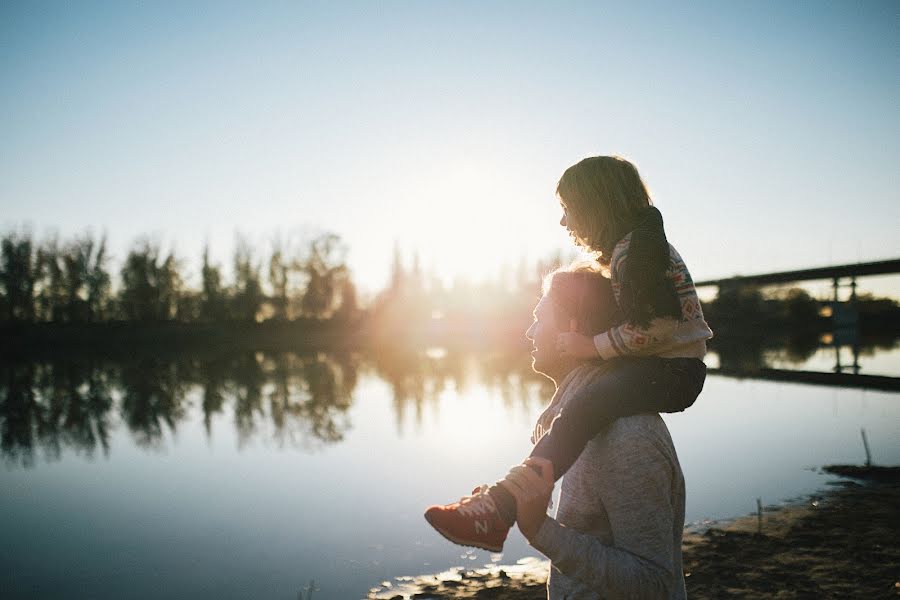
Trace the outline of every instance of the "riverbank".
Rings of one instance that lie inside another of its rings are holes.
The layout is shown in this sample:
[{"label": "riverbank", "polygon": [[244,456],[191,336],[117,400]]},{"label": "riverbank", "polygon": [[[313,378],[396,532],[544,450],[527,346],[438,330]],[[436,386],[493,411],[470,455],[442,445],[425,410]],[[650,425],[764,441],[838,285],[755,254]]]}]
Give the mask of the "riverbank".
[{"label": "riverbank", "polygon": [[[763,510],[761,517],[755,514],[696,533],[686,533],[684,543],[684,567],[689,598],[702,600],[724,598],[877,598],[900,597],[900,483],[900,468],[827,467],[828,472],[855,479],[842,479],[822,493],[790,506]],[[452,570],[441,574],[399,578],[389,586],[380,586],[369,593],[369,599],[416,600],[444,600],[468,598],[502,600],[544,600],[547,561],[527,559],[517,565],[488,567],[477,570]]]}]

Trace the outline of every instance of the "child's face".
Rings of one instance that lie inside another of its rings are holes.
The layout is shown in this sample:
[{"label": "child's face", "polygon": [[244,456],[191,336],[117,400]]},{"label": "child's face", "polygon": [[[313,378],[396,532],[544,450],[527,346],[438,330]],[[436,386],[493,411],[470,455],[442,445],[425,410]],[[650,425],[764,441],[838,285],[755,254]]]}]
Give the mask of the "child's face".
[{"label": "child's face", "polygon": [[559,223],[566,229],[568,234],[577,244],[577,235],[574,230],[572,221],[570,218],[568,208],[564,202],[560,199],[560,205],[563,213]]},{"label": "child's face", "polygon": [[562,210],[562,216],[560,220],[560,225],[564,227],[568,230],[568,217],[566,205],[560,201],[560,205]]}]

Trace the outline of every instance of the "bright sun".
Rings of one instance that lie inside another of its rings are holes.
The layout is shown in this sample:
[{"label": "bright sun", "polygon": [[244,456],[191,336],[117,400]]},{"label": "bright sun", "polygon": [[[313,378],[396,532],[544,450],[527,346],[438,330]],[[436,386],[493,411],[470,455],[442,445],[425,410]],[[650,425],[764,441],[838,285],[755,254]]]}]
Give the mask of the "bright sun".
[{"label": "bright sun", "polygon": [[524,259],[532,261],[568,244],[564,230],[558,226],[558,205],[547,189],[523,190],[520,183],[504,181],[499,170],[492,170],[481,165],[471,163],[452,171],[452,176],[439,181],[431,180],[421,187],[430,190],[425,204],[418,200],[419,210],[409,212],[404,227],[409,247],[420,252],[424,268],[434,267],[445,278],[461,277],[475,281],[494,277],[503,266],[514,268]]}]

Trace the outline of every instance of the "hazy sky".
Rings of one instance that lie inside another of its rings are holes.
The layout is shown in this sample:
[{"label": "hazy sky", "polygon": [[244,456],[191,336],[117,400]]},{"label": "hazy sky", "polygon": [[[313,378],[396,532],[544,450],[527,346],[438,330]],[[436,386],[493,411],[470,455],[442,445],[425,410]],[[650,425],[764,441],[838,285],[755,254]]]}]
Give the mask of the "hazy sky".
[{"label": "hazy sky", "polygon": [[328,229],[346,238],[356,279],[371,290],[384,284],[395,241],[442,272],[482,276],[525,255],[535,259],[567,244],[553,190],[564,168],[588,155],[618,153],[636,162],[666,220],[668,233],[697,279],[900,257],[900,2],[659,3],[395,2],[249,3],[199,2],[7,3],[0,4],[0,227],[30,225],[40,235],[53,228],[65,236],[87,229],[106,230],[118,259],[141,233],[175,245],[196,271],[203,240],[209,239],[217,256],[226,263],[237,229],[262,243],[277,230]]}]

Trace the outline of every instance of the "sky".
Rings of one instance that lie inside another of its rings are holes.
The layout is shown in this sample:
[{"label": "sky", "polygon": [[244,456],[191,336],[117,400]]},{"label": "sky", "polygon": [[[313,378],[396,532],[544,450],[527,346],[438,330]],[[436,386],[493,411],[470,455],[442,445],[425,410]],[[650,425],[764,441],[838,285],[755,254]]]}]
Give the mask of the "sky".
[{"label": "sky", "polygon": [[[489,277],[500,268],[569,248],[554,187],[565,168],[587,156],[616,153],[636,163],[665,219],[667,233],[697,280],[900,257],[900,5],[896,2],[730,2],[726,3],[480,2],[112,2],[4,2],[0,6],[0,228],[30,228],[39,236],[106,232],[116,260],[121,260],[138,237],[149,235],[180,253],[196,277],[204,241],[226,265],[238,231],[257,244],[261,254],[269,240],[332,230],[346,241],[354,277],[365,291],[385,285],[394,248],[419,253],[422,264],[443,276]],[[880,286],[900,296],[896,278],[881,278]]]}]

